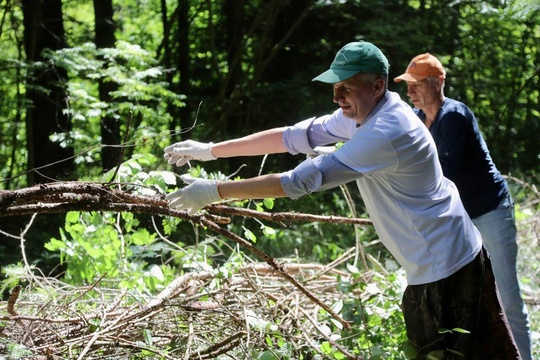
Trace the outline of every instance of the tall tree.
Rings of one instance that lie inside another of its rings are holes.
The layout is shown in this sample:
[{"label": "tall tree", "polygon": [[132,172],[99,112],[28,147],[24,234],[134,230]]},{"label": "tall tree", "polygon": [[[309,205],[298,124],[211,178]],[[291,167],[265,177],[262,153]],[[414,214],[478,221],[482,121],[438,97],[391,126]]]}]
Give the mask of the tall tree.
[{"label": "tall tree", "polygon": [[[178,0],[178,3],[170,18],[168,14],[167,0],[161,0],[161,15],[163,27],[163,40],[157,50],[157,56],[162,58],[161,62],[164,68],[168,70],[166,74],[166,80],[171,86],[172,90],[179,94],[188,94],[190,91],[190,51],[189,34],[190,16],[189,12],[190,8],[190,0]],[[189,119],[191,111],[197,105],[193,102],[189,102],[177,111],[175,107],[168,107],[173,116],[170,126],[171,133],[182,127],[182,120]],[[179,77],[177,82],[173,81],[179,73]]]},{"label": "tall tree", "polygon": [[[103,116],[101,122],[101,133],[103,146],[101,152],[102,167],[104,171],[111,169],[118,165],[121,161],[122,152],[120,146],[120,123],[118,118],[111,114],[106,112]],[[113,18],[114,13],[112,4],[112,0],[94,0],[95,26],[95,43],[98,48],[110,48],[114,47],[116,42],[115,31],[116,27]],[[109,103],[113,100],[110,94],[118,88],[117,84],[111,81],[105,81],[100,79],[98,86],[100,100],[105,103]]]},{"label": "tall tree", "polygon": [[71,129],[70,119],[62,111],[66,103],[66,95],[64,85],[67,75],[64,70],[48,64],[44,55],[45,49],[56,50],[66,47],[66,43],[62,15],[62,0],[23,0],[22,5],[24,20],[24,40],[25,50],[28,62],[41,65],[32,67],[33,71],[28,78],[26,90],[27,97],[31,105],[26,114],[26,132],[28,152],[28,184],[48,182],[55,179],[65,179],[74,173],[73,149],[65,144],[52,141],[51,136],[56,133],[68,133]]},{"label": "tall tree", "polygon": [[[179,0],[177,14],[178,28],[177,32],[178,40],[178,46],[177,67],[180,74],[180,77],[178,85],[178,94],[189,94],[191,88],[190,83],[190,65],[191,57],[190,59],[189,30],[189,16],[190,0]],[[182,120],[189,122],[189,115],[192,107],[197,105],[191,102],[187,104],[187,106],[180,109],[179,116],[179,125],[182,126]]]}]

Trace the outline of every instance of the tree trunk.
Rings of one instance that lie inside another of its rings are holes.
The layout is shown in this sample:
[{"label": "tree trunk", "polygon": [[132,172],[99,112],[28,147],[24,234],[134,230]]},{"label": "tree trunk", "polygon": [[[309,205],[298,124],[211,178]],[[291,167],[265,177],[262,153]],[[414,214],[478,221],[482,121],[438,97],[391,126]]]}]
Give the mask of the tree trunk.
[{"label": "tree trunk", "polygon": [[[55,133],[68,133],[71,129],[70,119],[62,111],[66,104],[66,93],[63,84],[67,77],[66,71],[49,65],[34,69],[28,78],[26,90],[28,99],[31,104],[26,116],[26,134],[28,153],[28,171],[27,180],[29,184],[48,182],[58,179],[69,179],[73,174],[75,168],[73,158],[74,153],[72,147],[63,147],[60,143],[51,141],[50,137]],[[62,0],[23,0],[22,5],[24,20],[24,44],[28,62],[33,63],[41,61],[47,64],[42,52],[46,49],[56,50],[66,47],[62,14]]]},{"label": "tree trunk", "polygon": [[[109,170],[117,166],[122,160],[121,158],[122,154],[120,144],[121,140],[120,131],[120,124],[117,118],[105,114],[101,120],[102,151],[101,149],[102,165],[103,171]],[[112,0],[94,0],[95,24],[95,43],[98,48],[111,48],[115,46],[116,39],[115,36],[115,24],[113,18],[113,11]],[[118,88],[117,84],[113,82],[105,82],[101,80],[98,83],[100,100],[110,104],[113,100],[110,94]]]},{"label": "tree trunk", "polygon": [[[189,10],[190,4],[189,0],[179,0],[178,23],[178,50],[177,67],[180,74],[178,89],[178,94],[190,94],[190,67],[189,26]],[[186,103],[187,106],[180,108],[179,115],[178,125],[181,129],[183,124],[191,124],[190,115],[193,109],[199,105],[191,102]]]}]

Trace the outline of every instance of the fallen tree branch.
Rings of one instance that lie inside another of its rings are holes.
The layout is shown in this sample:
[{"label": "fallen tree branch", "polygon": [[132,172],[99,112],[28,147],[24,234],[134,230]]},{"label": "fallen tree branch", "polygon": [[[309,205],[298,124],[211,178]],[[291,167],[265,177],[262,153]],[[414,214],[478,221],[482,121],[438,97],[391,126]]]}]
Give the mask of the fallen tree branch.
[{"label": "fallen tree branch", "polygon": [[370,219],[353,218],[334,216],[333,215],[329,216],[318,215],[290,212],[284,212],[276,213],[262,212],[254,210],[220,205],[210,205],[205,208],[210,211],[222,214],[242,216],[275,222],[283,225],[284,222],[316,222],[340,224],[363,225],[371,225],[372,223]]},{"label": "fallen tree branch", "polygon": [[[152,215],[170,216],[187,220],[197,219],[203,216],[209,217],[216,223],[228,223],[230,219],[207,213],[190,216],[184,211],[170,209],[164,195],[148,196],[136,195],[114,187],[127,187],[131,185],[114,183],[110,184],[86,182],[60,182],[36,185],[32,187],[9,191],[0,191],[0,217],[27,215],[38,213],[62,213],[70,211],[107,211],[141,213]],[[335,216],[328,216],[289,212],[272,213],[222,205],[209,205],[205,209],[212,213],[249,217],[283,224],[285,222],[320,222],[340,224],[371,225],[371,221],[367,219],[352,218]]]}]

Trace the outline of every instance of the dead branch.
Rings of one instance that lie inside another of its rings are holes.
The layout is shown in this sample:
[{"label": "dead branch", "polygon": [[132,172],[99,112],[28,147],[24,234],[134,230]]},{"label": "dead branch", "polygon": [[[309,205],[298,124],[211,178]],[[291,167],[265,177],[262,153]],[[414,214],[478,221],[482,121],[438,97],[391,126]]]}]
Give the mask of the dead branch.
[{"label": "dead branch", "polygon": [[[164,195],[148,196],[137,195],[121,189],[122,185],[132,192],[135,188],[126,184],[113,183],[111,184],[86,182],[58,182],[38,185],[32,187],[9,191],[0,191],[0,217],[27,215],[38,213],[62,213],[70,211],[107,211],[140,213],[175,217],[187,220],[199,218],[203,215],[188,216],[186,212],[169,208]],[[364,219],[286,212],[278,213],[260,212],[248,209],[219,205],[211,205],[204,208],[210,212],[223,215],[234,215],[254,218],[282,224],[286,222],[322,222],[340,224],[371,225],[371,220]],[[227,223],[230,219],[207,213],[203,216],[210,217],[215,223]]]},{"label": "dead branch", "polygon": [[19,284],[12,289],[9,299],[8,298],[7,309],[8,313],[12,316],[18,316],[17,312],[15,310],[15,304],[19,295],[21,287]]},{"label": "dead branch", "polygon": [[[120,184],[105,184],[85,182],[60,182],[37,185],[33,187],[10,191],[0,191],[0,217],[28,215],[39,213],[65,213],[71,211],[106,211],[139,213],[143,214],[169,216],[187,220],[191,218],[186,212],[169,208],[164,196],[160,195],[152,197],[132,194],[127,191],[116,188]],[[231,219],[205,214],[218,223],[227,223]]]},{"label": "dead branch", "polygon": [[334,216],[326,216],[310,214],[290,212],[271,213],[267,212],[261,212],[249,209],[219,205],[210,205],[205,208],[210,211],[222,214],[235,215],[259,219],[260,220],[272,221],[281,225],[286,222],[317,222],[339,224],[362,225],[370,225],[373,223],[368,219],[353,218]]}]

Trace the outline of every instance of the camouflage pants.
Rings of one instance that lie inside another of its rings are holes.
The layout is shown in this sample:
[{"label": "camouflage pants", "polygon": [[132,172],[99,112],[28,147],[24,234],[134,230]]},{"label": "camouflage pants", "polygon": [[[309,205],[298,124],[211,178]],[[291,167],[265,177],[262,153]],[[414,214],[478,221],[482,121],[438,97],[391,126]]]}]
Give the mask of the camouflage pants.
[{"label": "camouflage pants", "polygon": [[488,254],[484,249],[473,261],[457,272],[449,277],[432,283],[407,287],[404,294],[402,307],[409,341],[418,351],[416,359],[426,359],[428,354],[437,359],[496,360],[521,359],[501,305]]}]

